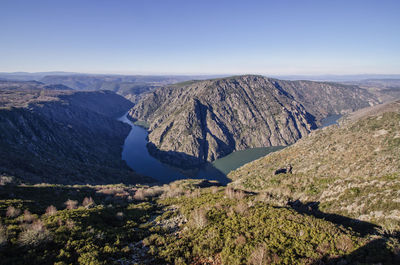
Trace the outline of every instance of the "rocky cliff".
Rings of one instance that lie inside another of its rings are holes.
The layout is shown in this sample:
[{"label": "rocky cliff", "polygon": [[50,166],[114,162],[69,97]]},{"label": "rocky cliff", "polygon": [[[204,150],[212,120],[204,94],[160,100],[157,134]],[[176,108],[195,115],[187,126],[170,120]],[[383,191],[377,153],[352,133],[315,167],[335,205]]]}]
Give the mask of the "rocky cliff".
[{"label": "rocky cliff", "polygon": [[148,94],[130,112],[130,117],[134,120],[142,120],[150,123],[149,146],[152,153],[167,162],[181,166],[187,165],[192,166],[207,161],[211,161],[237,150],[256,147],[288,145],[293,143],[317,127],[319,120],[329,114],[341,113],[369,105],[369,100],[373,101],[373,97],[368,92],[356,87],[307,81],[284,81],[257,76],[248,75],[202,81],[191,81],[165,87]]},{"label": "rocky cliff", "polygon": [[150,94],[130,111],[130,115],[133,119],[149,121],[151,125],[149,134],[150,150],[169,162],[181,165],[194,165],[207,161],[211,161],[235,151],[252,147],[285,145],[293,143],[302,136],[307,134],[316,126],[314,118],[302,106],[283,90],[275,86],[265,78],[257,76],[237,77],[185,83],[160,89]]},{"label": "rocky cliff", "polygon": [[132,106],[131,102],[112,92],[101,91],[97,92],[87,92],[35,90],[0,90],[0,173],[13,175],[32,183],[42,182],[57,183],[93,183],[133,183],[146,181],[150,179],[138,175],[131,171],[121,159],[121,152],[125,137],[130,132],[130,127],[114,119],[124,113]]},{"label": "rocky cliff", "polygon": [[378,104],[379,102],[374,95],[370,93],[365,89],[363,89],[355,85],[346,85],[337,83],[325,82],[301,81],[288,81],[273,79],[269,79],[274,85],[281,88],[291,95],[296,101],[300,102],[306,109],[309,112],[316,117],[318,121],[331,114],[342,114],[349,113],[356,110]]}]

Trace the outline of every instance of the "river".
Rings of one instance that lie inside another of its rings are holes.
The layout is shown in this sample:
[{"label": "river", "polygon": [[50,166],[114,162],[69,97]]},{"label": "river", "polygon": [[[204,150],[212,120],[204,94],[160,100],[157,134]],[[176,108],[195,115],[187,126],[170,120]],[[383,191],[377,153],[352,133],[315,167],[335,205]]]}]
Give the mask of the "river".
[{"label": "river", "polygon": [[[168,183],[175,180],[190,178],[199,179],[218,180],[222,185],[231,181],[226,176],[230,171],[234,170],[247,163],[257,159],[285,147],[270,147],[252,148],[234,152],[213,162],[192,170],[184,170],[170,166],[161,162],[149,154],[146,146],[148,133],[146,129],[134,124],[127,118],[127,113],[117,120],[129,124],[132,128],[124,143],[122,154],[122,159],[134,170],[140,174],[152,177],[162,183]],[[341,115],[331,115],[321,121],[322,125],[321,128],[334,124],[336,124]]]},{"label": "river", "polygon": [[337,121],[343,116],[339,114],[332,114],[321,120],[321,126],[320,128],[326,127],[334,124],[337,124]]},{"label": "river", "polygon": [[122,154],[122,159],[125,160],[128,166],[140,174],[152,177],[162,183],[168,183],[175,180],[190,178],[199,179],[218,180],[222,185],[231,181],[226,176],[229,172],[245,164],[268,154],[272,152],[284,148],[282,147],[273,147],[253,148],[234,152],[213,162],[192,170],[184,170],[167,165],[161,162],[149,154],[146,146],[148,133],[146,129],[134,124],[127,118],[127,114],[118,119],[119,121],[129,124],[132,128],[124,143]]}]

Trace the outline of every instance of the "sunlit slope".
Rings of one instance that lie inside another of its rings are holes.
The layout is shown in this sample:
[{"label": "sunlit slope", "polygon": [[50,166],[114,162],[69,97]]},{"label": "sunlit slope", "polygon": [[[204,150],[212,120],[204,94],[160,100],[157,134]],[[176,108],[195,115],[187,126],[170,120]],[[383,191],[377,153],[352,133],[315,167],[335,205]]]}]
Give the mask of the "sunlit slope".
[{"label": "sunlit slope", "polygon": [[[282,203],[291,200],[299,199],[303,202],[320,202],[320,208],[327,211],[341,214],[359,219],[377,222],[382,219],[400,220],[400,101],[360,111],[350,116],[339,126],[333,126],[320,130],[315,131],[295,144],[283,150],[264,157],[246,165],[229,174],[234,181],[231,185],[254,191],[265,191],[271,196],[271,200]],[[286,166],[290,163],[293,167],[293,174],[287,174],[273,175],[276,169]]]}]

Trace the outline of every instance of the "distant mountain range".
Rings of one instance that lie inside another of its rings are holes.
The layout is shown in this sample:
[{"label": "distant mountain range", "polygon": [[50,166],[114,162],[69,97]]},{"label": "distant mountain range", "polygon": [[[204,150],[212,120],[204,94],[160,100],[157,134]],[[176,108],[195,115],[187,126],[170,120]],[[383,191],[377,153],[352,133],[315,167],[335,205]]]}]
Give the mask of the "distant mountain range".
[{"label": "distant mountain range", "polygon": [[344,75],[332,75],[326,74],[328,75],[272,75],[270,76],[285,80],[301,80],[322,81],[341,82],[354,81],[360,81],[368,79],[400,79],[400,74],[366,74]]}]

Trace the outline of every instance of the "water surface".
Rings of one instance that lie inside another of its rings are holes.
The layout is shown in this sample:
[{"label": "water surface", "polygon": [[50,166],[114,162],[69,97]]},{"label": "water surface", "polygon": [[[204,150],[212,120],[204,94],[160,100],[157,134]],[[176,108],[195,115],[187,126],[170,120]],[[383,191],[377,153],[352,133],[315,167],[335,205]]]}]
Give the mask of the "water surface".
[{"label": "water surface", "polygon": [[148,133],[146,129],[134,124],[127,118],[127,114],[117,119],[128,124],[132,127],[131,131],[125,140],[122,153],[122,159],[126,161],[129,167],[130,167],[138,173],[144,175],[149,176],[163,183],[168,183],[175,180],[189,178],[216,180],[223,184],[227,184],[230,180],[225,176],[231,171],[247,163],[273,152],[283,148],[284,147],[275,147],[253,148],[241,151],[237,151],[230,154],[211,163],[206,164],[198,168],[187,170],[176,168],[163,163],[150,155],[146,146]]},{"label": "water surface", "polygon": [[321,126],[318,128],[322,128],[335,124],[337,124],[337,121],[343,116],[339,114],[332,114],[321,120]]},{"label": "water surface", "polygon": [[275,146],[271,147],[252,148],[248,149],[234,152],[222,158],[216,160],[211,164],[216,168],[226,174],[244,165],[245,164],[260,158],[272,152],[280,150],[284,148],[284,146]]}]

